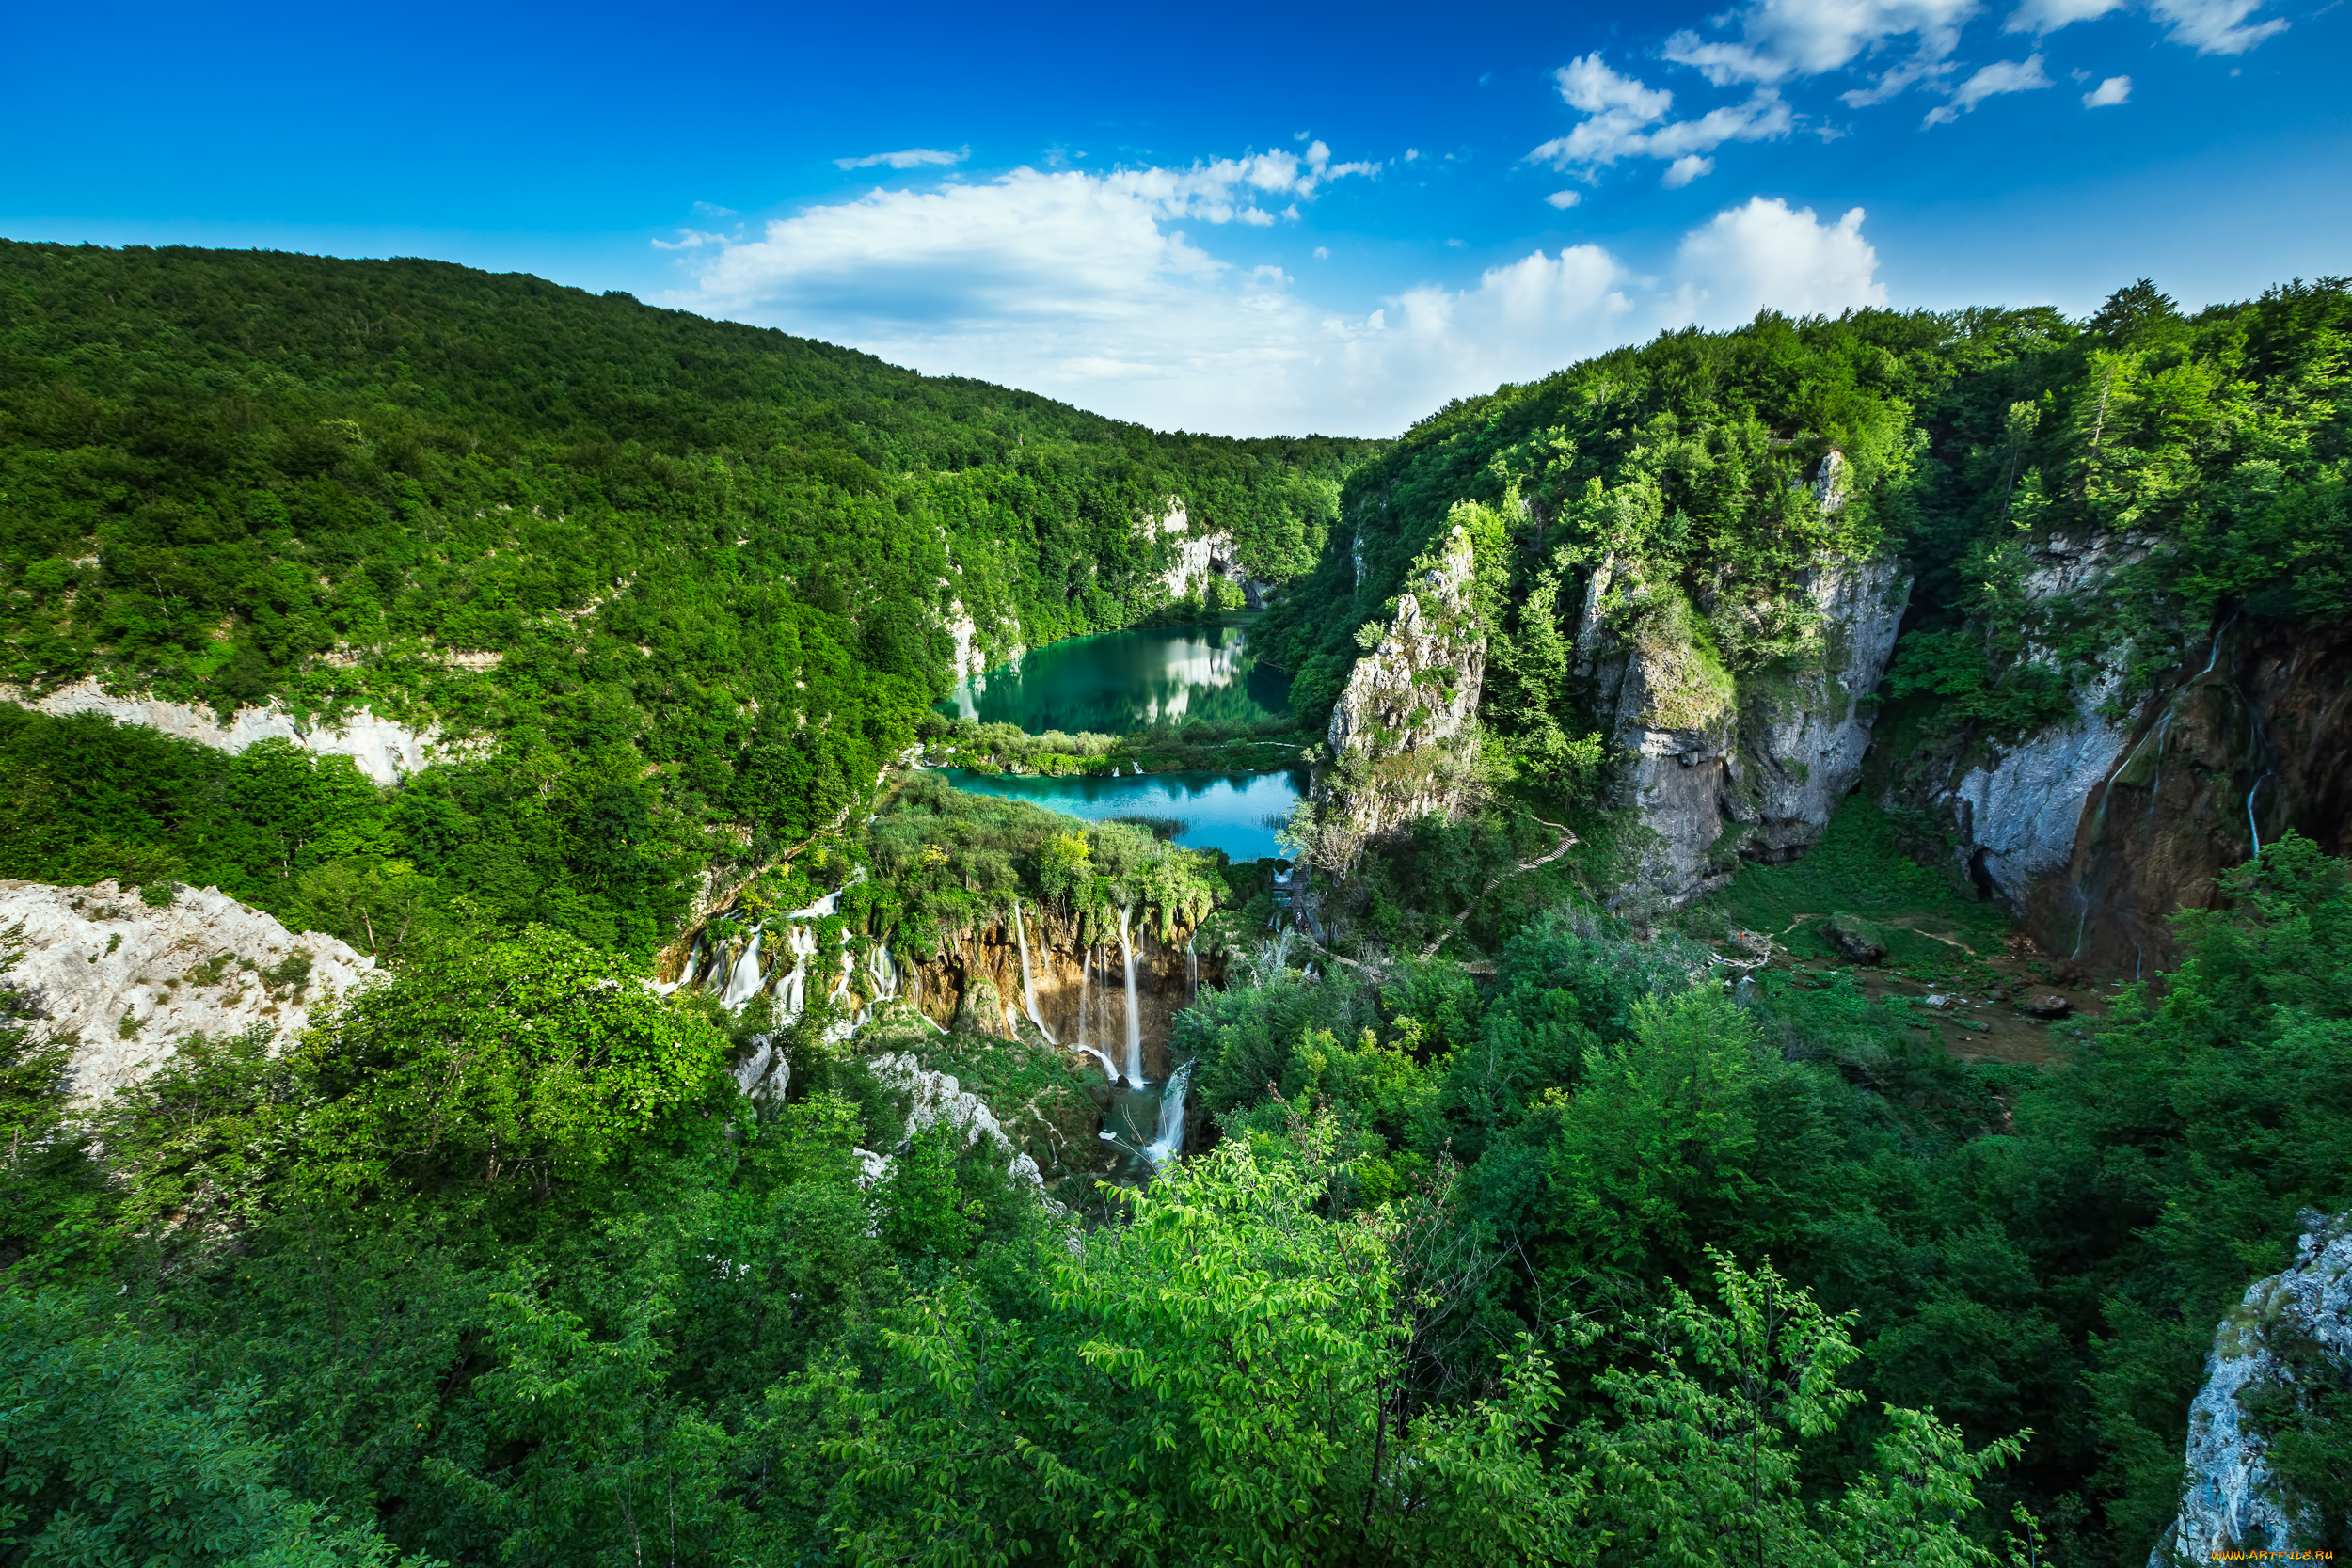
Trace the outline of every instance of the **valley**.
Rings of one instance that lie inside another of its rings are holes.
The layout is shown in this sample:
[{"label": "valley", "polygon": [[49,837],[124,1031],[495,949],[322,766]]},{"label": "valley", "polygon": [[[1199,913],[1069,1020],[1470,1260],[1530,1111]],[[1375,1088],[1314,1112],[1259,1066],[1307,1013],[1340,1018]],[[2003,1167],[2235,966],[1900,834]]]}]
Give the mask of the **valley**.
[{"label": "valley", "polygon": [[778,333],[441,263],[3,244],[0,260],[0,1107],[10,1126],[1,1243],[12,1510],[71,1521],[107,1465],[217,1512],[218,1560],[639,1562],[656,1517],[671,1561],[2141,1563],[2271,1535],[2314,1552],[2343,1544],[2349,1373],[2333,1268],[2352,1197],[2352,800],[2347,800],[2352,291],[2332,277],[2190,313],[2141,282],[2082,320],[2046,308],[1851,311],[1669,333],[1438,409],[1391,440],[1174,435]]}]

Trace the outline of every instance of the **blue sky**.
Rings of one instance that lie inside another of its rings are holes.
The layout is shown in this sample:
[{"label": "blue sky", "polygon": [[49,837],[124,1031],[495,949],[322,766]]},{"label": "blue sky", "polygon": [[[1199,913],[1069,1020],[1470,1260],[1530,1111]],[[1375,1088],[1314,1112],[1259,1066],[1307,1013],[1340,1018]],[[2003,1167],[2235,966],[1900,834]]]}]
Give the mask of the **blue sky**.
[{"label": "blue sky", "polygon": [[274,246],[344,255],[429,254],[848,341],[922,370],[982,376],[1164,426],[1225,432],[1389,434],[1443,403],[1684,322],[1731,325],[1756,309],[2050,302],[2078,313],[2143,274],[2189,305],[2246,296],[2283,277],[2352,272],[2352,5],[2336,0],[1752,0],[1707,7],[1134,8],[707,7],[668,10],[433,4],[390,10],[310,6],[19,8],[0,55],[0,233],[22,238]]}]

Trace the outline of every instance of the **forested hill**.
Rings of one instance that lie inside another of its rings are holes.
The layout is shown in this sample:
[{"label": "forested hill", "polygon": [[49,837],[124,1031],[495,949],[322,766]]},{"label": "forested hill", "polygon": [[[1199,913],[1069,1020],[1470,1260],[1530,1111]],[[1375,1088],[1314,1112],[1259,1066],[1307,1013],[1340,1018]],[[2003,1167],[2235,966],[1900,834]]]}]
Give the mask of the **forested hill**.
[{"label": "forested hill", "polygon": [[[1199,531],[1226,531],[1253,575],[1282,579],[1315,560],[1344,469],[1374,444],[1319,438],[1241,441],[1155,432],[977,381],[920,376],[848,349],[549,284],[424,261],[349,261],[283,254],[0,244],[0,681],[40,691],[87,676],[226,710],[277,697],[302,714],[358,705],[464,733],[553,737],[567,755],[612,752],[668,768],[677,805],[789,838],[832,816],[944,690],[958,605],[994,650],[1132,623],[1157,607],[1168,545],[1140,526],[1180,498]],[[755,753],[768,756],[755,787],[738,777]]]}]

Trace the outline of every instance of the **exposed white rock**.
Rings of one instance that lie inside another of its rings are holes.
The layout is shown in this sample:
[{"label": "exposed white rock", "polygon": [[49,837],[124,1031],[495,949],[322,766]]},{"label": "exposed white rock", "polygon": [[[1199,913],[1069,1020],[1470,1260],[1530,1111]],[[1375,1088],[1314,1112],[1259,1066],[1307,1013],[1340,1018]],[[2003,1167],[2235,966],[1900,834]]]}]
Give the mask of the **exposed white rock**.
[{"label": "exposed white rock", "polygon": [[1357,660],[1331,717],[1327,739],[1337,767],[1315,786],[1325,821],[1323,860],[1334,867],[1352,863],[1362,843],[1418,816],[1454,810],[1470,778],[1480,741],[1477,716],[1488,645],[1469,600],[1475,561],[1469,534],[1457,526],[1438,557],[1398,598],[1396,614],[1374,648]]},{"label": "exposed white rock", "polygon": [[977,627],[970,613],[959,597],[949,600],[949,613],[944,625],[954,643],[949,673],[952,679],[959,682],[983,673],[987,661],[977,643]]},{"label": "exposed white rock", "polygon": [[236,709],[226,725],[217,721],[209,708],[141,695],[114,696],[102,689],[95,678],[86,678],[30,700],[15,687],[0,687],[0,697],[54,716],[95,712],[230,752],[241,752],[262,739],[282,738],[317,754],[349,756],[376,784],[389,786],[425,767],[444,751],[436,730],[419,732],[376,717],[365,707],[334,722],[307,728],[277,704]]},{"label": "exposed white rock", "polygon": [[[26,947],[10,981],[35,994],[53,1032],[78,1036],[70,1062],[76,1096],[97,1098],[135,1083],[190,1035],[234,1036],[260,1022],[289,1038],[305,1027],[313,1009],[342,995],[373,971],[375,962],[338,939],[317,932],[291,933],[276,919],[213,889],[179,889],[170,906],[152,907],[109,879],[83,889],[0,879],[0,930],[22,925]],[[267,984],[261,974],[300,951],[310,955],[310,970],[302,987]]]},{"label": "exposed white rock", "polygon": [[2292,1384],[2293,1373],[2277,1350],[2289,1335],[2340,1363],[2352,1364],[2352,1213],[2328,1218],[2307,1211],[2295,1265],[2249,1288],[2239,1305],[2218,1324],[2203,1385],[2191,1403],[2186,1450],[2188,1484],[2178,1517],[2149,1557],[2150,1568],[2171,1568],[2172,1563],[2219,1560],[2228,1553],[2280,1555],[2310,1544],[2315,1522],[2293,1517],[2281,1497],[2260,1435],[2250,1429],[2239,1396],[2260,1385]]},{"label": "exposed white rock", "polygon": [[[940,1122],[956,1130],[967,1147],[985,1135],[1003,1147],[1011,1148],[1011,1141],[991,1109],[977,1095],[962,1089],[956,1076],[924,1068],[912,1053],[893,1053],[873,1057],[868,1066],[882,1084],[911,1096],[907,1131],[910,1137]],[[1008,1168],[1014,1180],[1042,1188],[1041,1175],[1030,1155],[1015,1152]]]},{"label": "exposed white rock", "polygon": [[1397,613],[1375,647],[1356,662],[1328,723],[1327,741],[1335,756],[1351,752],[1375,757],[1425,750],[1475,735],[1474,718],[1483,685],[1486,639],[1472,624],[1467,595],[1475,566],[1468,532],[1457,527],[1449,538],[1444,553],[1397,602]]}]

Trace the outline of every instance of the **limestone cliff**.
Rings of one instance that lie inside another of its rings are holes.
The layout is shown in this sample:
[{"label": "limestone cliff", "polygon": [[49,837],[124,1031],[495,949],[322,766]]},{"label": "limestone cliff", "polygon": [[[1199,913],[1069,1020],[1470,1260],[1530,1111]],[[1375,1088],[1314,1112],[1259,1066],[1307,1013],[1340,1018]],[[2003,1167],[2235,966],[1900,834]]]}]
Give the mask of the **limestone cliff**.
[{"label": "limestone cliff", "polygon": [[278,920],[213,889],[178,889],[169,904],[156,907],[109,879],[82,889],[0,880],[0,932],[21,925],[25,947],[9,982],[33,993],[52,1034],[76,1037],[70,1064],[77,1097],[99,1097],[135,1083],[190,1035],[235,1036],[259,1023],[289,1037],[305,1027],[313,1009],[343,994],[373,970],[374,961],[325,933],[290,933]]},{"label": "limestone cliff", "polygon": [[[1994,738],[1931,780],[1954,832],[1958,860],[1984,891],[2018,915],[2041,947],[2097,972],[2129,975],[2169,965],[2177,956],[2169,923],[2174,911],[2210,904],[2217,877],[2291,827],[2336,855],[2352,848],[2352,785],[2340,763],[2352,750],[2352,626],[2253,620],[2233,610],[2148,689],[2127,690],[2120,648],[2109,664],[2074,673],[2074,712],[2028,735]],[[2128,533],[2038,542],[2025,583],[2029,633],[2103,593],[2113,574],[2164,546],[2156,537]],[[2056,657],[2029,641],[2029,656]]]},{"label": "limestone cliff", "polygon": [[0,687],[0,697],[54,716],[94,712],[230,752],[240,752],[263,739],[283,738],[318,754],[349,756],[377,785],[391,786],[437,758],[443,750],[437,731],[420,731],[380,719],[364,707],[338,721],[305,725],[278,705],[236,709],[226,724],[217,721],[209,708],[141,695],[111,695],[94,678],[87,678],[31,699],[13,687]]},{"label": "limestone cliff", "polygon": [[1332,871],[1352,866],[1365,846],[1417,817],[1457,810],[1473,780],[1481,736],[1475,718],[1484,685],[1488,642],[1472,607],[1473,550],[1470,535],[1458,525],[1398,595],[1393,618],[1355,665],[1332,713],[1327,738],[1332,762],[1317,778],[1313,795],[1319,838],[1314,859]]},{"label": "limestone cliff", "polygon": [[1815,628],[1801,652],[1738,680],[1717,660],[1694,614],[1674,588],[1651,583],[1613,560],[1604,560],[1589,579],[1577,639],[1578,671],[1590,684],[1593,706],[1621,762],[1620,799],[1650,835],[1617,903],[1628,908],[1677,905],[1726,882],[1742,857],[1776,862],[1796,857],[1817,841],[1834,809],[1858,782],[1875,715],[1872,695],[1884,673],[1909,597],[1910,575],[1894,557],[1826,562],[1807,573],[1800,585]]},{"label": "limestone cliff", "polygon": [[2226,1553],[2281,1555],[2312,1544],[2319,1522],[2304,1516],[2283,1494],[2245,1400],[2263,1392],[2293,1402],[2296,1385],[2309,1383],[2313,1361],[2328,1363],[2339,1374],[2352,1364],[2352,1213],[2329,1219],[2308,1212],[2296,1262],[2286,1272],[2254,1283],[2217,1328],[2203,1385],[2191,1403],[2186,1449],[2187,1485],[2179,1515],[2149,1558],[2150,1568],[2222,1560]]}]

